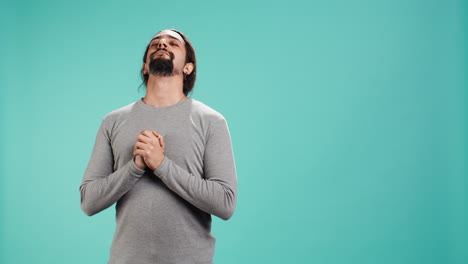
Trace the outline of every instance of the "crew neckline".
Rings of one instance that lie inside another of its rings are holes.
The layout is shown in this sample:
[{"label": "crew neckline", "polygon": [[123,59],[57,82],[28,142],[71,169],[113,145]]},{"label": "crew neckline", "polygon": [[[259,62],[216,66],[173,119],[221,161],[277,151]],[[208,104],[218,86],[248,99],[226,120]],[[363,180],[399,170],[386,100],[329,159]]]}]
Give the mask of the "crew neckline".
[{"label": "crew neckline", "polygon": [[167,106],[161,107],[157,107],[146,104],[143,100],[144,97],[142,97],[138,100],[137,101],[137,105],[139,105],[143,108],[152,111],[162,111],[167,110],[174,109],[186,104],[190,101],[193,99],[191,97],[187,97],[187,99],[185,99],[175,104]]}]

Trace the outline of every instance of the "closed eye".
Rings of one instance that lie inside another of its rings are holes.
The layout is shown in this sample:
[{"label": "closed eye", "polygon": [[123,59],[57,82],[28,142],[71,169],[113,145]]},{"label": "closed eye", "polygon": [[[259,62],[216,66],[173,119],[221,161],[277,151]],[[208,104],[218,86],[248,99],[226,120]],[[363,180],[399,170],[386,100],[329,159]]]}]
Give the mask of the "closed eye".
[{"label": "closed eye", "polygon": [[[178,43],[174,42],[171,42],[170,44],[175,46],[179,46]],[[153,46],[157,46],[158,44],[159,43],[154,43],[150,46],[152,47]]]}]

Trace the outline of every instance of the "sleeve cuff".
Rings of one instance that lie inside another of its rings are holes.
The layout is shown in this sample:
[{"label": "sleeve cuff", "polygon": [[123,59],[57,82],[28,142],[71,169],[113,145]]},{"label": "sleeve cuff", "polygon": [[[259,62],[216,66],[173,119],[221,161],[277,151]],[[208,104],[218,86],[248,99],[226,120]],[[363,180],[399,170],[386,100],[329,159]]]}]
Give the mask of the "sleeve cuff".
[{"label": "sleeve cuff", "polygon": [[160,164],[153,172],[153,174],[160,178],[162,177],[167,170],[168,162],[169,164],[169,160],[165,155],[164,158],[162,162]]},{"label": "sleeve cuff", "polygon": [[128,162],[130,163],[129,168],[129,172],[133,175],[137,177],[141,177],[145,172],[145,170],[143,170],[137,167],[134,161],[134,160],[133,156],[132,159]]}]

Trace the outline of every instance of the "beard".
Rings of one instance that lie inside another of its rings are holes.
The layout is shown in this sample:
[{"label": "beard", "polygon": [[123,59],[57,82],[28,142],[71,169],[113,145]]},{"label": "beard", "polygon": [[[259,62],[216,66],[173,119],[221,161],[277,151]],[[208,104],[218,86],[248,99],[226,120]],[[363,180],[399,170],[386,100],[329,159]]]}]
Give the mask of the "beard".
[{"label": "beard", "polygon": [[149,67],[149,72],[154,76],[169,76],[173,75],[174,64],[173,63],[172,59],[168,59],[160,57],[156,57],[158,58],[152,59],[150,60]]},{"label": "beard", "polygon": [[174,64],[173,62],[174,58],[174,54],[170,52],[169,51],[169,55],[170,59],[168,59],[164,56],[165,57],[158,56],[154,59],[153,57],[157,51],[155,53],[151,54],[150,59],[149,66],[148,64],[149,69],[149,73],[154,76],[173,76],[179,74],[181,74],[182,70],[174,69]]}]

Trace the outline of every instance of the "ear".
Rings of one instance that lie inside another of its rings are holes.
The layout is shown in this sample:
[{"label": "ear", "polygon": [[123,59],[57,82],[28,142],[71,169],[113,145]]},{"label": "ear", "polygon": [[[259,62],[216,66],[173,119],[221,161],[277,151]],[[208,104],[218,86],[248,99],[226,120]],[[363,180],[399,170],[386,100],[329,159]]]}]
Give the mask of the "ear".
[{"label": "ear", "polygon": [[146,70],[146,66],[145,68],[146,64],[145,62],[143,65],[143,72],[144,74],[148,74]]},{"label": "ear", "polygon": [[186,63],[184,68],[184,72],[186,75],[190,75],[192,73],[194,66],[194,64],[190,62],[188,63]]}]

